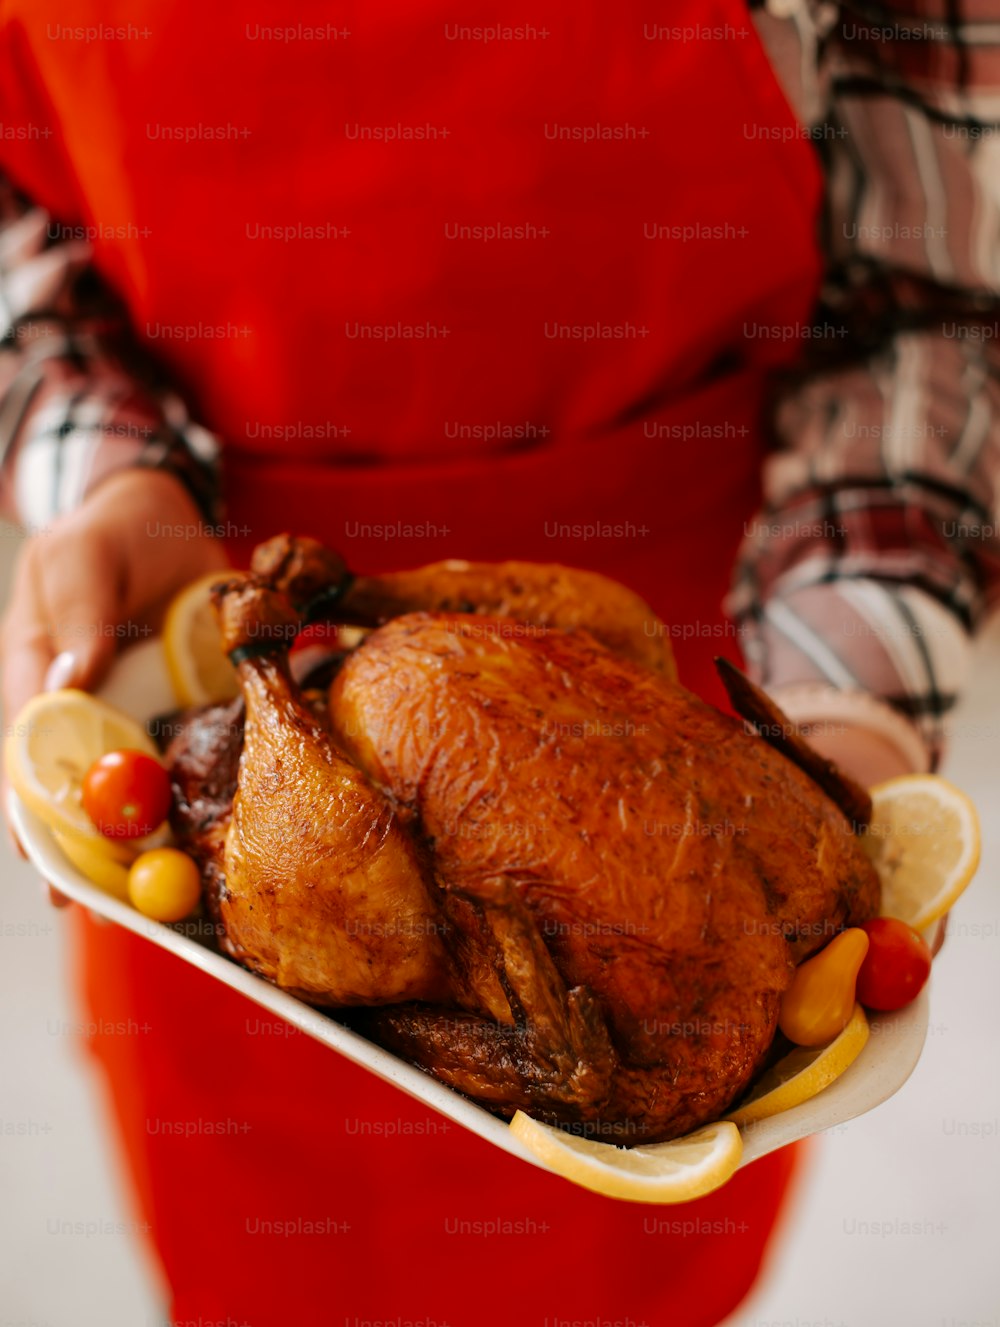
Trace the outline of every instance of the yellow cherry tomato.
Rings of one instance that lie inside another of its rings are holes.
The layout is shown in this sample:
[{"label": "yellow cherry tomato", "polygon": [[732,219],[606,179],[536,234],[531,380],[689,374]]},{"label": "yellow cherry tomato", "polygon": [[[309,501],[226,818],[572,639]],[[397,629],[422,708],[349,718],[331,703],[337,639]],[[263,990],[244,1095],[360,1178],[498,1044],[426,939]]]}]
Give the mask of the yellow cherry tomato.
[{"label": "yellow cherry tomato", "polygon": [[860,928],[850,928],[840,933],[820,952],[799,966],[781,1002],[778,1024],[785,1036],[798,1045],[810,1047],[822,1045],[836,1037],[847,1025],[854,1011],[857,975],[868,949],[868,935]]},{"label": "yellow cherry tomato", "polygon": [[159,848],[142,853],[130,867],[128,877],[128,893],[132,904],[146,916],[164,922],[179,921],[191,913],[199,902],[201,890],[200,870],[194,860],[184,852],[173,848]]}]

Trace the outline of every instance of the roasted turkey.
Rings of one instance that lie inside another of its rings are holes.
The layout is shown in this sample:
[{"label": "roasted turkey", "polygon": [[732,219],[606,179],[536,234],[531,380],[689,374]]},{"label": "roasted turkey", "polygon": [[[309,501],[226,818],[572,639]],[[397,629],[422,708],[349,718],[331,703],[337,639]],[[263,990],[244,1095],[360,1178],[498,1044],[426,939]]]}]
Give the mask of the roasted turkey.
[{"label": "roasted turkey", "polygon": [[[774,1040],[779,1002],[796,966],[844,925],[859,924],[878,912],[879,882],[854,830],[871,810],[865,795],[802,744],[784,718],[730,666],[724,674],[735,703],[762,732],[705,704],[676,683],[665,629],[641,600],[609,579],[552,565],[447,563],[382,577],[351,578],[340,559],[312,541],[281,536],[257,548],[249,574],[232,577],[214,591],[223,645],[237,669],[242,699],[187,715],[167,754],[175,791],[174,829],[202,866],[207,903],[229,956],[303,1000],[344,1011],[370,1037],[504,1117],[520,1107],[540,1119],[627,1144],[672,1138],[721,1115],[757,1074]],[[322,687],[295,684],[287,648],[304,623],[321,617],[361,628]]]}]

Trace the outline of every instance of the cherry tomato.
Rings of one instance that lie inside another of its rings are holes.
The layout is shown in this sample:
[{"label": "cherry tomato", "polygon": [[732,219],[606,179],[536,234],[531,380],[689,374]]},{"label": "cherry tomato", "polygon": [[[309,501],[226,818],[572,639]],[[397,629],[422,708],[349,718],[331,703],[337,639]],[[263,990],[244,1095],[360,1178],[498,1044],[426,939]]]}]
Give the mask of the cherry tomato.
[{"label": "cherry tomato", "polygon": [[128,881],[128,894],[133,905],[146,916],[165,922],[179,921],[193,911],[200,899],[201,881],[198,866],[190,856],[175,848],[158,848],[141,854],[130,867]]},{"label": "cherry tomato", "polygon": [[157,760],[142,751],[123,749],[105,754],[89,768],[82,782],[82,805],[99,831],[107,837],[126,840],[144,837],[157,829],[167,816],[171,802],[171,788],[168,773]]},{"label": "cherry tomato", "polygon": [[869,949],[859,971],[857,983],[857,997],[861,1004],[873,1010],[892,1011],[903,1007],[915,999],[925,984],[932,965],[931,951],[922,936],[906,923],[894,918],[878,918],[864,924],[863,928],[869,938]]}]

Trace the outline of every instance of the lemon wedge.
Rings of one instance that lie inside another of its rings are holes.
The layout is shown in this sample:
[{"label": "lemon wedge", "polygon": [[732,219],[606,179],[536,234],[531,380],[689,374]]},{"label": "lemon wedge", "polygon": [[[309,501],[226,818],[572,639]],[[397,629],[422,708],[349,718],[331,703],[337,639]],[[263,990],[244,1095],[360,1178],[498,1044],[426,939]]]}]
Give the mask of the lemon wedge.
[{"label": "lemon wedge", "polygon": [[219,630],[210,598],[211,587],[227,579],[227,572],[212,572],[194,581],[177,594],[168,607],[163,626],[163,648],[169,674],[179,706],[187,706],[221,702],[235,697],[239,691],[236,673],[222,649]]},{"label": "lemon wedge", "polygon": [[139,750],[158,759],[157,749],[141,724],[107,703],[77,689],[65,689],[36,695],[21,709],[5,741],[5,758],[8,781],[27,808],[63,839],[78,840],[112,859],[126,863],[134,854],[123,845],[100,834],[82,806],[82,780],[92,764],[107,752],[123,748]]},{"label": "lemon wedge", "polygon": [[547,1168],[576,1184],[603,1195],[631,1201],[664,1204],[687,1202],[723,1185],[737,1169],[742,1155],[742,1143],[738,1129],[733,1123],[721,1120],[671,1142],[627,1149],[581,1137],[543,1124],[518,1110],[509,1125],[511,1131]]},{"label": "lemon wedge", "polygon": [[794,1107],[815,1096],[842,1075],[860,1053],[869,1038],[869,1025],[862,1006],[856,1004],[851,1019],[837,1037],[822,1047],[797,1047],[775,1064],[758,1080],[749,1096],[727,1118],[739,1127],[754,1123]]},{"label": "lemon wedge", "polygon": [[[90,881],[109,894],[124,901],[129,901],[128,883],[129,879],[129,866],[133,857],[129,850],[108,840],[98,843],[52,831],[55,841],[68,860]],[[117,854],[121,850],[125,860]]]},{"label": "lemon wedge", "polygon": [[902,920],[919,932],[944,915],[953,905],[973,877],[980,860],[980,832],[978,815],[970,798],[938,775],[903,775],[872,788],[873,817],[862,841],[878,872],[882,887],[882,915]]}]

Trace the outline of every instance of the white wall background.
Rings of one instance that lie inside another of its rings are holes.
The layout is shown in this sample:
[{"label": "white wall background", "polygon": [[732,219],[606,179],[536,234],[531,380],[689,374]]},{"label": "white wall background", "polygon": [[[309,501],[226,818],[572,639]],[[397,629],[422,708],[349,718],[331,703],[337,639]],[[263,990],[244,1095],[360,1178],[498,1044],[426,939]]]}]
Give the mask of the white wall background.
[{"label": "white wall background", "polygon": [[[984,819],[984,857],[978,880],[953,913],[949,940],[935,964],[931,1032],[923,1059],[903,1092],[871,1115],[842,1127],[815,1146],[813,1163],[756,1293],[726,1327],[1000,1327],[1000,758],[1000,623],[982,641],[973,688],[954,724],[954,748],[947,774],[975,796]],[[4,836],[0,841],[0,1327],[158,1327],[164,1320],[161,1296],[139,1245],[127,1232],[130,1214],[117,1181],[116,1164],[103,1129],[94,1081],[73,1038],[62,1031],[76,1016],[68,998],[63,919],[45,903],[31,870],[12,854]],[[126,1234],[49,1235],[47,1224],[54,1217],[122,1224]],[[0,601],[4,600],[17,541],[0,530]],[[863,1223],[880,1223],[881,1235],[856,1233]],[[903,1234],[907,1222],[928,1233]]]}]

